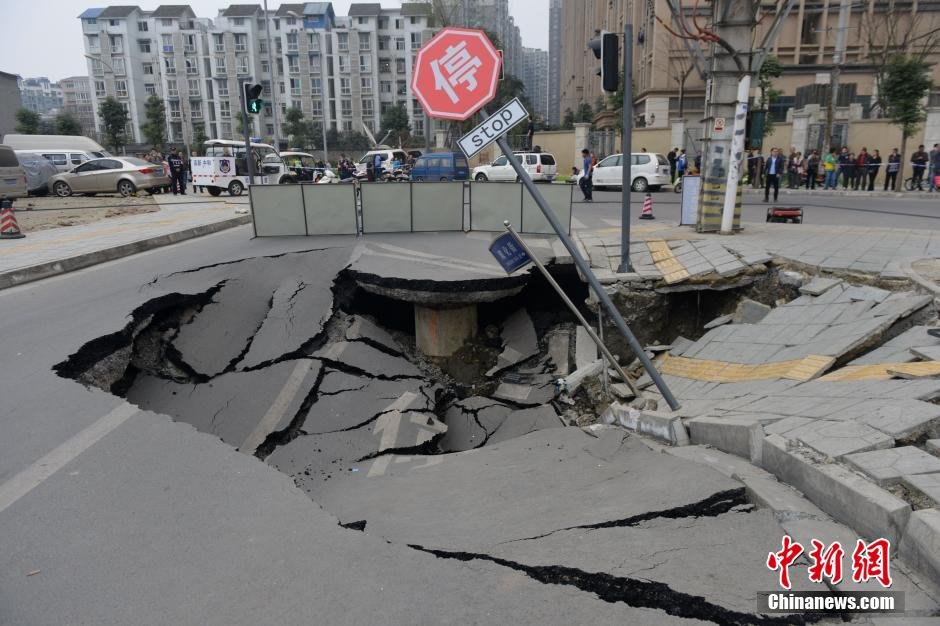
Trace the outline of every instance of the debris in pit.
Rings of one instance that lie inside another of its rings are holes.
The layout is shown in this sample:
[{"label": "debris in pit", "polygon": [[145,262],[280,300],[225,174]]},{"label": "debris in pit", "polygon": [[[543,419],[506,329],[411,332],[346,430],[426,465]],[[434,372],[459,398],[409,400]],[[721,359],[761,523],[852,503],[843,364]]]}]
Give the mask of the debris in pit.
[{"label": "debris in pit", "polygon": [[493,376],[500,371],[519,363],[538,353],[539,344],[535,329],[531,319],[524,308],[520,308],[508,317],[503,323],[501,334],[504,346],[502,352],[498,355],[496,365],[486,372],[486,376]]}]

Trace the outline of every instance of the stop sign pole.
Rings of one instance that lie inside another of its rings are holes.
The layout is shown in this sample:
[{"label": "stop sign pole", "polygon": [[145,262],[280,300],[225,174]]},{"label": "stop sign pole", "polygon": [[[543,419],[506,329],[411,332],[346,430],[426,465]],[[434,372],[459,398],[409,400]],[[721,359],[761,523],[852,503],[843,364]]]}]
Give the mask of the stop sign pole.
[{"label": "stop sign pole", "polygon": [[[445,28],[419,50],[412,82],[413,90],[425,109],[433,116],[466,121],[476,110],[484,123],[489,117],[484,105],[494,98],[500,63],[499,56],[483,31],[465,29]],[[672,410],[677,410],[680,405],[630,329],[611,299],[565,230],[508,144],[504,133],[494,139],[519,178],[568,251],[581,274],[585,277],[616,326]],[[451,79],[444,75],[444,70],[452,71]],[[479,87],[490,87],[485,91],[476,92]]]}]

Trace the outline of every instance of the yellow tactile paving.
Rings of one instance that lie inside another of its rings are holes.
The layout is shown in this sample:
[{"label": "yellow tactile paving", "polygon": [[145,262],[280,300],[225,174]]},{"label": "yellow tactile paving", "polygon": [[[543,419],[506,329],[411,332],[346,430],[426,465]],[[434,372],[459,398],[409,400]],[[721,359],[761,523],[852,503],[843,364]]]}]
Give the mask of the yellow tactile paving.
[{"label": "yellow tactile paving", "polygon": [[651,240],[646,242],[653,261],[662,274],[666,283],[670,284],[687,279],[690,275],[686,269],[675,257],[667,241],[663,240]]},{"label": "yellow tactile paving", "polygon": [[923,362],[897,363],[885,363],[868,365],[846,366],[822,377],[820,380],[833,381],[884,380],[892,378],[897,375],[913,377],[923,377],[940,375],[940,361],[925,361]]},{"label": "yellow tactile paving", "polygon": [[835,362],[835,358],[826,356],[812,355],[800,359],[761,364],[744,364],[673,356],[666,354],[658,363],[661,373],[697,380],[713,382],[736,382],[784,378],[803,381],[810,380],[818,376]]}]

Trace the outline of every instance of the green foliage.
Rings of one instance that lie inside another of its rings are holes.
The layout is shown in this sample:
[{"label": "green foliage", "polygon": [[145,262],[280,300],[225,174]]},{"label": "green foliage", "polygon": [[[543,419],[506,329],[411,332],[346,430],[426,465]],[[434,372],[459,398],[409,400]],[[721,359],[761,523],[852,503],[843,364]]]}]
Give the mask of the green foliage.
[{"label": "green foliage", "polygon": [[563,118],[562,123],[562,129],[569,130],[573,129],[573,125],[575,122],[575,114],[570,108],[566,108]]},{"label": "green foliage", "polygon": [[81,124],[74,116],[69,113],[60,113],[55,120],[55,128],[58,135],[81,135],[82,131]]},{"label": "green foliage", "polygon": [[354,151],[355,150],[366,150],[371,147],[371,143],[364,133],[356,131],[340,132],[333,128],[327,129],[327,143],[331,151],[342,150]]},{"label": "green foliage", "polygon": [[574,119],[575,122],[586,123],[592,123],[595,114],[590,104],[582,101],[579,106]]},{"label": "green foliage", "polygon": [[126,128],[128,120],[128,114],[118,100],[113,97],[108,97],[101,104],[99,108],[99,116],[102,122],[102,134],[108,147],[110,147],[115,154],[120,153],[121,149],[126,143]]},{"label": "green foliage", "polygon": [[17,122],[15,129],[17,133],[24,134],[39,134],[41,116],[37,113],[25,108],[21,108],[16,111],[15,117]]},{"label": "green foliage", "polygon": [[[759,104],[759,109],[767,111],[774,100],[782,95],[782,91],[773,89],[774,79],[779,78],[783,73],[783,66],[778,58],[774,55],[768,55],[757,76],[758,83],[761,93]],[[764,117],[765,121],[764,126],[764,136],[772,135],[774,131],[774,120],[768,113]]]},{"label": "green foliage", "polygon": [[141,131],[144,136],[145,141],[152,146],[162,150],[166,142],[165,104],[163,100],[152,93],[145,103],[145,116],[146,122],[141,125]]},{"label": "green foliage", "polygon": [[205,123],[194,123],[193,128],[193,135],[191,145],[191,150],[203,156],[206,152],[205,143],[208,138],[205,131]]},{"label": "green foliage", "polygon": [[399,134],[410,131],[410,126],[406,109],[401,103],[388,109],[381,117],[381,133],[384,134],[390,131],[395,134]]},{"label": "green foliage", "polygon": [[304,118],[303,111],[297,107],[292,107],[287,110],[283,127],[285,134],[291,137],[291,147],[297,147],[303,150],[309,149],[315,135],[316,127],[313,122]]},{"label": "green foliage", "polygon": [[923,60],[903,55],[897,55],[891,59],[886,69],[883,85],[883,96],[889,116],[894,124],[900,127],[904,139],[914,135],[920,125],[926,118],[926,111],[923,102],[933,85],[930,75],[930,66]]}]

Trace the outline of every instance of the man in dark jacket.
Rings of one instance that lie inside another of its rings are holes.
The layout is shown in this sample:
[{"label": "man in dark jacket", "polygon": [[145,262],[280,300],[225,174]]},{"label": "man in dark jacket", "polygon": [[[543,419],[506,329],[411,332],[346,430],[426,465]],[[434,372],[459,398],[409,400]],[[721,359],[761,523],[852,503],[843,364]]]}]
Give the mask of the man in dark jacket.
[{"label": "man in dark jacket", "polygon": [[889,156],[887,161],[885,182],[884,187],[885,192],[889,190],[896,191],[897,183],[896,185],[898,172],[900,168],[901,158],[896,147]]},{"label": "man in dark jacket", "polygon": [[878,174],[882,161],[879,150],[875,149],[869,159],[868,166],[868,191],[874,191],[874,182]]},{"label": "man in dark jacket", "polygon": [[676,178],[676,163],[678,155],[678,149],[674,147],[666,156],[667,160],[669,164],[670,172],[670,179],[673,183]]},{"label": "man in dark jacket", "polygon": [[928,164],[929,158],[928,154],[924,150],[924,145],[919,145],[918,150],[911,156],[912,168],[912,182],[915,188],[919,186],[923,180],[924,174]]},{"label": "man in dark jacket", "polygon": [[807,177],[806,184],[807,189],[815,189],[816,177],[818,173],[820,162],[820,158],[817,150],[813,150],[806,162]]},{"label": "man in dark jacket", "polygon": [[173,147],[167,161],[169,167],[171,180],[171,185],[174,195],[178,194],[185,195],[187,186],[185,177],[186,163],[179,154],[177,148]]},{"label": "man in dark jacket", "polygon": [[784,171],[785,160],[777,148],[773,148],[770,155],[767,160],[764,168],[765,174],[765,194],[764,203],[769,202],[770,189],[773,187],[774,191],[774,201],[776,202],[778,198],[780,185],[780,179]]}]

